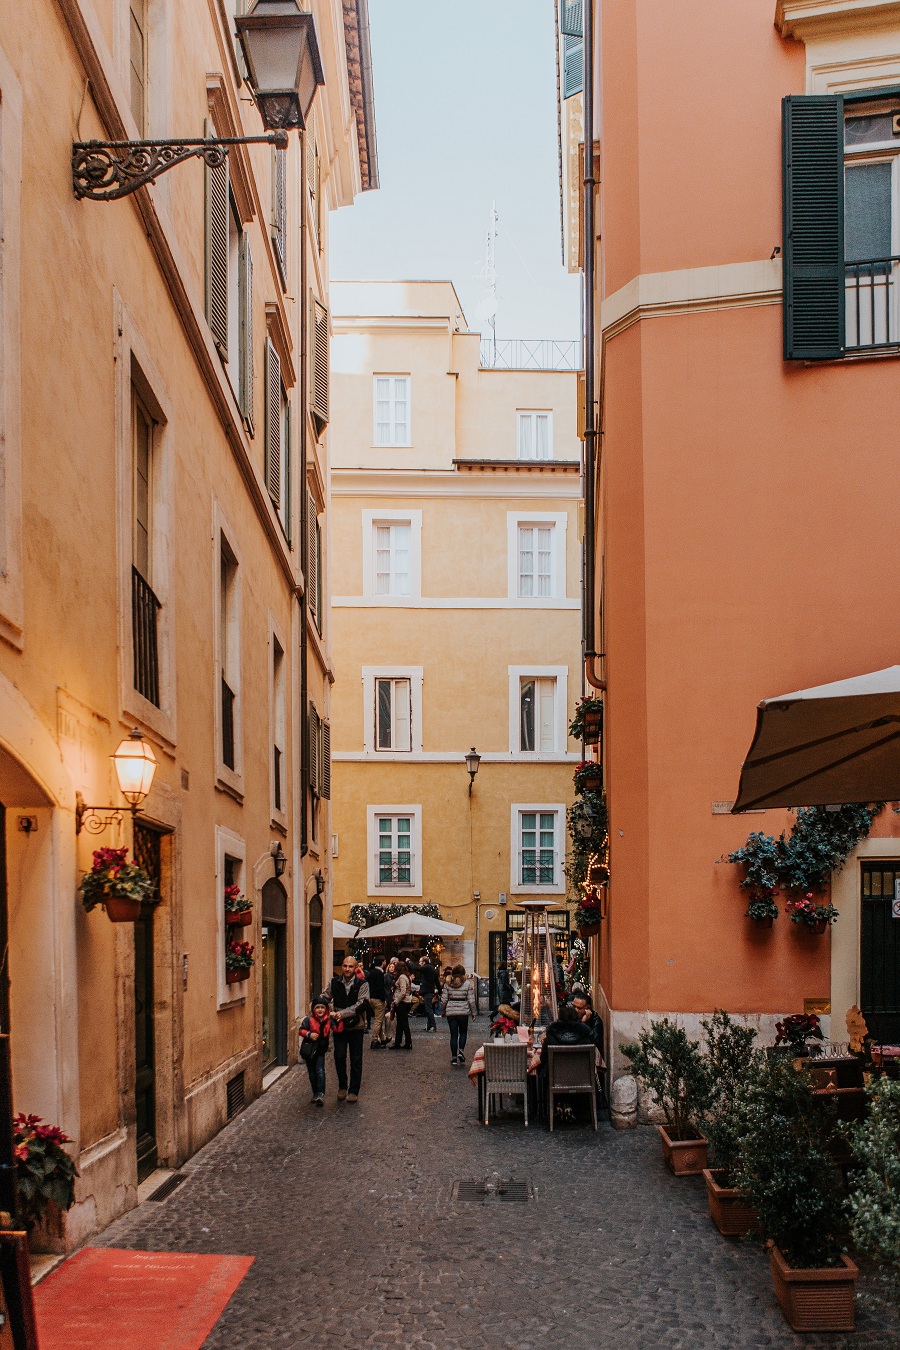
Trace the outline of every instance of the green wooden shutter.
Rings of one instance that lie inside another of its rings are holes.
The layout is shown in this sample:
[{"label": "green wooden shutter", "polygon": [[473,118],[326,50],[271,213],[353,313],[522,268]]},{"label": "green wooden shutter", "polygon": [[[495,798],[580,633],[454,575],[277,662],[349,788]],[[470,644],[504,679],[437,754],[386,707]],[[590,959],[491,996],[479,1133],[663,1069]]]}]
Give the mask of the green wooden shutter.
[{"label": "green wooden shutter", "polygon": [[227,157],[220,167],[206,169],[206,317],[217,345],[226,359],[228,354],[228,274],[229,198],[229,171]]},{"label": "green wooden shutter", "polygon": [[267,489],[276,509],[280,506],[281,496],[281,370],[280,359],[271,341],[267,341],[266,377],[266,422],[265,445],[265,477]]},{"label": "green wooden shutter", "polygon": [[835,359],[843,356],[845,337],[844,216],[844,134],[843,99],[833,95],[787,96],[783,101],[783,223],[784,359],[799,360]]},{"label": "green wooden shutter", "polygon": [[331,791],[331,757],[330,734],[330,724],[326,721],[321,722],[322,736],[321,761],[321,796],[326,799],[330,799]]},{"label": "green wooden shutter", "polygon": [[564,35],[583,37],[584,26],[583,17],[583,0],[573,0],[569,3],[563,1],[560,11],[560,31]]},{"label": "green wooden shutter", "polygon": [[239,282],[241,343],[240,378],[240,408],[251,432],[254,412],[254,349],[253,326],[253,265],[249,241],[245,233],[241,235],[239,260],[240,270]]},{"label": "green wooden shutter", "polygon": [[570,4],[563,0],[560,10],[560,29],[562,36],[562,97],[566,99],[583,91],[584,77],[584,28],[582,0],[574,0]]}]

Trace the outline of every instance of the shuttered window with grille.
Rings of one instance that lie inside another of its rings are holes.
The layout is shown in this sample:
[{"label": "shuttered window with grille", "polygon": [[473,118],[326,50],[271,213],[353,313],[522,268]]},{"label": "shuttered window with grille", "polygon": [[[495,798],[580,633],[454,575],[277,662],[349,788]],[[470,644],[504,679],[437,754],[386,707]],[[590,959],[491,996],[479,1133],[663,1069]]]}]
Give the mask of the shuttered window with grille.
[{"label": "shuttered window with grille", "polygon": [[842,357],[845,338],[844,185],[844,114],[842,97],[828,95],[789,96],[783,100],[784,326],[784,355],[786,359],[818,360]]},{"label": "shuttered window with grille", "polygon": [[312,332],[311,355],[312,367],[310,376],[311,388],[310,408],[320,431],[329,423],[329,314],[327,308],[314,298],[312,304],[311,324]]},{"label": "shuttered window with grille", "polygon": [[331,761],[330,724],[326,721],[321,721],[321,795],[325,800],[330,799],[331,793]]},{"label": "shuttered window with grille", "polygon": [[[228,301],[229,283],[229,231],[230,201],[228,161],[227,157],[221,166],[206,169],[206,317],[220,353],[227,359],[228,349],[229,309]],[[206,134],[214,134],[209,127]]]}]

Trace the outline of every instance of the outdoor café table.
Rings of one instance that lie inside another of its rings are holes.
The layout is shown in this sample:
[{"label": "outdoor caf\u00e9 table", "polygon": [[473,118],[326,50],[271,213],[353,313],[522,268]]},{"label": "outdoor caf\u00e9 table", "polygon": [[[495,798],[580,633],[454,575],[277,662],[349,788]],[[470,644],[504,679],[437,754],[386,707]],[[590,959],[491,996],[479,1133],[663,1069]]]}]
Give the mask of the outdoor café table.
[{"label": "outdoor caf\u00e9 table", "polygon": [[[468,1072],[469,1080],[478,1086],[478,1120],[484,1120],[484,1044],[475,1051]],[[541,1046],[528,1046],[528,1069],[529,1085],[534,1087],[533,1095],[529,1097],[529,1108],[538,1106],[540,1097],[538,1076],[541,1062]],[[604,1061],[598,1049],[596,1053],[596,1066],[598,1071],[603,1069]],[[517,1044],[517,1040],[497,1041],[498,1044]]]}]

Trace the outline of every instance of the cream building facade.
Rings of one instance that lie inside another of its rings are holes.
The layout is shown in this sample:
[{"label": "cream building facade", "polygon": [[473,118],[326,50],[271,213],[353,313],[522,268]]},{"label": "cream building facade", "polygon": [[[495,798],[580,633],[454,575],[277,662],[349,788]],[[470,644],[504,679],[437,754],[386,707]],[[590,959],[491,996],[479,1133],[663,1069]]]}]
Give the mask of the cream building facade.
[{"label": "cream building facade", "polygon": [[[457,959],[487,977],[505,954],[516,902],[525,895],[546,894],[567,933],[565,860],[567,807],[573,799],[572,773],[580,753],[566,733],[580,687],[579,471],[574,370],[540,369],[557,358],[577,364],[572,345],[502,344],[499,356],[470,331],[451,282],[333,283],[332,561],[334,650],[337,676],[333,694],[335,915],[347,919],[351,905],[436,903],[443,918],[465,925],[460,940],[446,939],[442,960]],[[464,756],[474,745],[482,758],[470,792]]]},{"label": "cream building facade", "polygon": [[[324,74],[305,133],[291,132],[286,151],[259,144],[234,147],[220,170],[193,159],[120,201],[75,200],[71,171],[72,141],[260,135],[263,127],[245,82],[234,32],[235,0],[38,0],[27,8],[0,1],[0,457],[0,798],[5,822],[0,917],[8,957],[0,984],[0,1018],[11,1037],[14,1107],[60,1125],[70,1137],[81,1176],[62,1242],[71,1247],[136,1203],[138,1183],[159,1167],[178,1167],[263,1087],[264,1074],[289,1061],[310,984],[319,982],[330,907],[328,730],[331,674],[327,573],[321,560],[328,505],[327,214],[378,183],[365,0],[314,0],[311,6]],[[154,878],[160,898],[136,923],[110,923],[101,908],[85,914],[76,893],[95,847],[127,845]],[[134,726],[152,746],[159,768],[138,820],[79,830],[79,805],[122,804],[109,755]],[[255,946],[255,964],[244,982],[227,983],[224,888],[233,883],[253,902],[252,923],[238,934]]]}]

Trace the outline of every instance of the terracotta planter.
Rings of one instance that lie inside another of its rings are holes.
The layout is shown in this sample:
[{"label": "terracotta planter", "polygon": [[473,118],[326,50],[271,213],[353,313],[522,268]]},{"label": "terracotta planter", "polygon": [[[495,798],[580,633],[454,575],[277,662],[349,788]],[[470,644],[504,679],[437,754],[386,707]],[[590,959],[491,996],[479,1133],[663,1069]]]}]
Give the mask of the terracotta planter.
[{"label": "terracotta planter", "polygon": [[602,789],[602,780],[598,774],[597,776],[582,779],[580,783],[581,790],[598,791]]},{"label": "terracotta planter", "polygon": [[226,911],[225,916],[226,925],[231,926],[239,926],[244,927],[252,924],[252,911],[250,908],[240,911]]},{"label": "terracotta planter", "polygon": [[775,917],[770,915],[762,918],[757,918],[751,917],[751,922],[757,929],[772,929]]},{"label": "terracotta planter", "polygon": [[847,1256],[841,1256],[841,1267],[799,1270],[790,1268],[776,1244],[770,1243],[770,1259],[776,1296],[788,1323],[796,1331],[853,1331],[855,1327],[855,1282],[859,1270]]},{"label": "terracotta planter", "polygon": [[581,939],[585,939],[599,934],[601,930],[601,922],[597,921],[587,924],[579,925],[578,930],[578,934]]},{"label": "terracotta planter", "polygon": [[707,1168],[707,1141],[701,1134],[694,1134],[692,1138],[678,1139],[670,1137],[665,1126],[661,1125],[657,1127],[661,1137],[664,1160],[676,1176],[701,1174]]},{"label": "terracotta planter", "polygon": [[134,922],[140,918],[141,908],[140,901],[129,897],[125,897],[108,894],[103,901],[107,916],[113,923]]},{"label": "terracotta planter", "polygon": [[825,933],[828,926],[827,920],[818,920],[813,924],[809,926],[810,932],[815,935],[821,935]]},{"label": "terracotta planter", "polygon": [[250,967],[238,967],[234,968],[226,969],[226,984],[233,984],[245,981],[249,979]]},{"label": "terracotta planter", "polygon": [[757,1211],[737,1190],[720,1184],[718,1178],[723,1178],[725,1174],[722,1169],[704,1169],[703,1174],[706,1184],[711,1217],[720,1233],[727,1236],[743,1236],[749,1233],[759,1231],[760,1226]]}]

